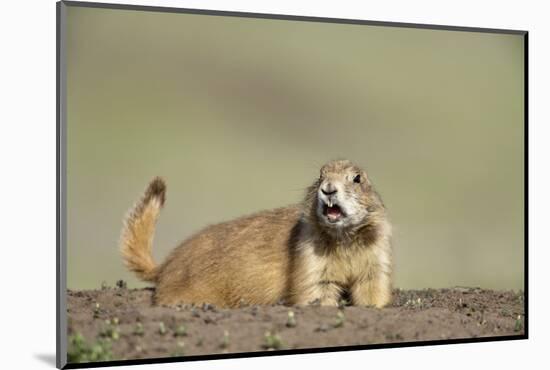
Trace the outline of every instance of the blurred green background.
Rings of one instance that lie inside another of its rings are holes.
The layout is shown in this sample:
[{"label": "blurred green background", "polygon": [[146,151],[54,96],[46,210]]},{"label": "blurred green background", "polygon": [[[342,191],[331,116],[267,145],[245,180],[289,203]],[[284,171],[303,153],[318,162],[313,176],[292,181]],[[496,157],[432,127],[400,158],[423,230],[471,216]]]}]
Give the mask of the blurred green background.
[{"label": "blurred green background", "polygon": [[117,279],[126,279],[131,287],[145,286],[123,268],[117,245],[123,217],[153,176],[162,175],[168,182],[167,203],[159,221],[153,249],[157,261],[161,261],[179,242],[207,225],[261,210],[299,202],[324,161],[346,157],[366,168],[389,209],[395,232],[395,286],[402,288],[450,287],[458,285],[505,289],[523,288],[524,240],[523,36],[513,35],[227,17],[70,7],[68,11],[67,61],[68,85],[68,288],[98,288],[103,280],[112,285]]}]

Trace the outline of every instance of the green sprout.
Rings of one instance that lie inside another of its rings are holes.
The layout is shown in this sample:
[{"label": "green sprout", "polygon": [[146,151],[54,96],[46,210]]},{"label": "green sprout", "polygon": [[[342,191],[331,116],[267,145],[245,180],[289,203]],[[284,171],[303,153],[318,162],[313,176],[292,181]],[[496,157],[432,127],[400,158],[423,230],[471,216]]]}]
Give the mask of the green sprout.
[{"label": "green sprout", "polygon": [[293,311],[288,311],[288,314],[286,326],[290,328],[292,328],[296,326],[296,324],[295,315]]},{"label": "green sprout", "polygon": [[108,361],[112,359],[111,345],[109,341],[101,338],[96,342],[89,344],[80,333],[75,334],[68,338],[69,346],[67,357],[68,362],[73,363],[93,362],[102,361]]},{"label": "green sprout", "polygon": [[174,336],[186,336],[187,334],[187,330],[185,326],[186,325],[180,324],[176,329],[174,333]]},{"label": "green sprout", "polygon": [[227,349],[229,347],[230,341],[229,332],[226,330],[224,330],[222,341],[221,345],[219,346],[223,349]]},{"label": "green sprout", "polygon": [[171,351],[171,356],[175,357],[182,356],[184,355],[184,351],[185,343],[182,341],[178,341],[177,344],[176,348],[172,353]]},{"label": "green sprout", "polygon": [[137,322],[133,332],[134,335],[143,336],[144,334],[144,330],[143,325],[139,322]]},{"label": "green sprout", "polygon": [[348,300],[344,298],[340,298],[338,302],[338,308],[341,309],[346,308],[344,307],[350,305],[351,302]]},{"label": "green sprout", "polygon": [[160,335],[165,335],[166,333],[166,329],[164,323],[161,321],[159,324],[159,329],[158,331]]},{"label": "green sprout", "polygon": [[118,327],[115,325],[118,324],[118,319],[115,318],[112,323],[109,319],[105,320],[105,324],[103,328],[100,332],[99,335],[104,338],[108,338],[114,340],[118,340],[119,338],[119,333]]},{"label": "green sprout", "polygon": [[96,301],[93,311],[93,318],[98,318],[100,313],[100,304],[97,302]]},{"label": "green sprout", "polygon": [[410,299],[405,302],[405,307],[408,307],[418,309],[423,308],[424,304],[421,298],[417,298],[416,300],[414,299]]},{"label": "green sprout", "polygon": [[521,331],[523,324],[521,319],[521,315],[518,315],[516,320],[515,323],[514,331],[519,332],[517,331]]},{"label": "green sprout", "polygon": [[342,327],[345,321],[345,317],[343,311],[339,310],[337,314],[337,317],[335,322],[333,325],[334,328],[337,328]]},{"label": "green sprout", "polygon": [[265,343],[264,343],[263,347],[269,350],[278,350],[282,348],[283,348],[283,342],[281,338],[278,334],[267,331],[264,336]]}]

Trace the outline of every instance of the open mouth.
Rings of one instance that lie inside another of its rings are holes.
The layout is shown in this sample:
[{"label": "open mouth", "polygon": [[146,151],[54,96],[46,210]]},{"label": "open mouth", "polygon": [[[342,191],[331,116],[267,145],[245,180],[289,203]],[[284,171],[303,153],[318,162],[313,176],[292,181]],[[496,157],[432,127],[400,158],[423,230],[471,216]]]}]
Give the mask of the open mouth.
[{"label": "open mouth", "polygon": [[346,217],[345,216],[341,208],[336,204],[331,204],[330,206],[326,204],[324,204],[323,209],[323,213],[327,218],[329,222],[333,223],[338,221],[344,217]]}]

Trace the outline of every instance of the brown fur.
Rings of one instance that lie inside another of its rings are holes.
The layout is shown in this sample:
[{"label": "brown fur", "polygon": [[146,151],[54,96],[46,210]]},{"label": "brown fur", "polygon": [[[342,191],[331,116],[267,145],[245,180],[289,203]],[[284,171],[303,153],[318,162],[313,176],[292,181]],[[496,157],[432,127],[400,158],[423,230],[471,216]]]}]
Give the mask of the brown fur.
[{"label": "brown fur", "polygon": [[121,237],[120,250],[127,267],[145,281],[155,281],[157,274],[157,269],[156,264],[153,260],[151,252],[155,226],[161,209],[164,203],[166,187],[162,179],[157,177],[151,181],[142,197],[128,214],[125,219],[124,226]]},{"label": "brown fur", "polygon": [[[272,304],[282,299],[292,304],[307,304],[318,299],[322,305],[336,305],[342,294],[347,292],[354,304],[381,307],[389,303],[391,296],[391,228],[386,216],[385,208],[365,172],[346,160],[330,162],[322,168],[320,178],[309,188],[302,204],[266,211],[208,227],[185,241],[171,253],[161,265],[156,266],[150,254],[155,223],[164,201],[165,185],[159,178],[154,179],[127,219],[122,235],[121,250],[127,266],[141,278],[156,283],[155,303],[169,305],[181,303],[211,303],[221,306],[234,307],[240,304]],[[339,191],[368,211],[368,215],[355,224],[345,228],[333,228],[324,224],[317,212],[319,187],[328,182],[343,184]],[[351,179],[357,174],[361,174],[361,183],[354,183]]]}]

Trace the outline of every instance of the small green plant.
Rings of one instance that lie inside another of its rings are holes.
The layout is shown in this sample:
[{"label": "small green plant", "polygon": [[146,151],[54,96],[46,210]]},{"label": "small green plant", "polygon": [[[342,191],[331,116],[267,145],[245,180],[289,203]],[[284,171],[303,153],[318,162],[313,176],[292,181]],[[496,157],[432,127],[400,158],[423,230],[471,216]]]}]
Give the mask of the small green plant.
[{"label": "small green plant", "polygon": [[345,321],[345,317],[343,311],[339,310],[337,314],[336,320],[334,324],[333,325],[334,328],[338,328],[343,326]]},{"label": "small green plant", "polygon": [[523,323],[521,317],[521,315],[518,315],[516,319],[515,324],[514,331],[519,332],[517,331],[521,331],[523,327]]},{"label": "small green plant", "polygon": [[340,298],[338,302],[338,308],[341,309],[345,308],[345,307],[350,305],[351,303],[350,301],[344,298]]},{"label": "small green plant", "polygon": [[421,308],[423,308],[424,304],[424,303],[421,298],[417,298],[416,300],[414,299],[410,299],[406,301],[404,306],[406,307],[418,309]]},{"label": "small green plant", "polygon": [[97,302],[96,301],[93,311],[93,316],[94,318],[98,318],[100,313],[100,304]]},{"label": "small green plant", "polygon": [[105,338],[109,338],[113,340],[118,340],[119,338],[119,330],[117,326],[119,320],[115,318],[113,321],[109,320],[110,319],[105,320],[105,324],[99,334],[101,337]]},{"label": "small green plant", "polygon": [[171,352],[171,356],[175,357],[184,355],[184,349],[185,345],[183,341],[178,341],[175,350]]},{"label": "small green plant", "polygon": [[79,332],[69,337],[69,346],[67,356],[68,362],[73,363],[93,362],[102,361],[108,361],[112,359],[111,342],[105,339],[100,339],[94,343],[89,344]]},{"label": "small green plant", "polygon": [[277,350],[283,348],[283,342],[281,338],[278,334],[267,331],[264,336],[264,340],[265,342],[263,346],[265,348],[269,350]]},{"label": "small green plant", "polygon": [[292,328],[296,326],[296,324],[295,315],[293,311],[288,311],[288,314],[286,326],[290,328]]},{"label": "small green plant", "polygon": [[180,324],[176,329],[174,333],[174,336],[186,336],[187,334],[187,330],[184,324]]},{"label": "small green plant", "polygon": [[139,321],[134,328],[133,334],[135,335],[142,336],[144,335],[144,330],[143,326]]},{"label": "small green plant", "polygon": [[160,335],[165,335],[166,333],[166,329],[164,324],[165,323],[161,321],[159,324],[159,329],[158,331]]},{"label": "small green plant", "polygon": [[230,341],[229,332],[226,330],[224,330],[224,331],[221,344],[220,343],[220,347],[223,349],[227,349],[229,347]]}]

